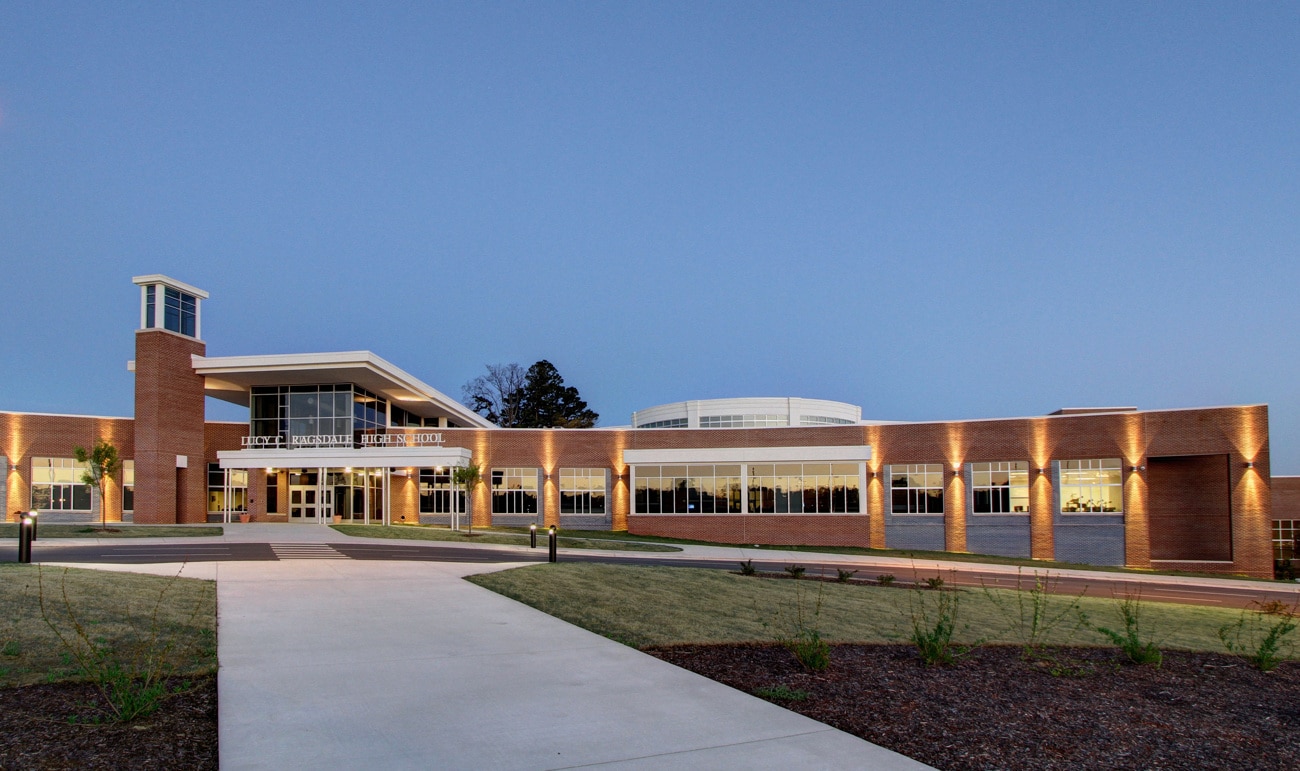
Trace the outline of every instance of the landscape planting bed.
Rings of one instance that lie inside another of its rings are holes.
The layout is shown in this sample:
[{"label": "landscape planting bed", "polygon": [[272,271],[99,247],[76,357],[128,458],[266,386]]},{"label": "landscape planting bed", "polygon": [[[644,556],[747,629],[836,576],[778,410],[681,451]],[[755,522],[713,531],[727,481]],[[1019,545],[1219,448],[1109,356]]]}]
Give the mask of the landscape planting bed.
[{"label": "landscape planting bed", "polygon": [[972,769],[1292,769],[1300,756],[1300,665],[1288,661],[1269,673],[1261,673],[1234,656],[1167,650],[1161,667],[1126,664],[1117,650],[1100,648],[1052,648],[1035,661],[1023,661],[1019,647],[993,646],[977,648],[951,666],[925,667],[911,645],[832,645],[831,666],[823,673],[808,672],[782,647],[774,645],[722,644],[649,648],[649,654],[749,693],[776,688],[775,703],[945,771]]}]

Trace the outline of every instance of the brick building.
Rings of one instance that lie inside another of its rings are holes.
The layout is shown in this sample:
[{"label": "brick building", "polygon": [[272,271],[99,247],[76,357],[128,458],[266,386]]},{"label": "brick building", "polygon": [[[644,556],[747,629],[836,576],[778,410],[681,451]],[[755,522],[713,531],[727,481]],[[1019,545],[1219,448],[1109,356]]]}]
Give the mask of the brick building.
[{"label": "brick building", "polygon": [[[48,520],[96,517],[71,450],[106,438],[128,463],[105,497],[108,519],[150,523],[193,523],[249,516],[259,521],[383,523],[452,522],[472,517],[473,524],[552,524],[736,543],[843,545],[957,551],[1136,567],[1272,575],[1274,558],[1288,555],[1300,515],[1300,478],[1270,478],[1267,405],[1143,411],[1134,408],[1066,409],[1041,417],[908,423],[865,420],[855,405],[806,399],[730,399],[662,405],[635,413],[630,427],[585,429],[502,429],[370,352],[208,357],[201,333],[202,290],[160,275],[136,277],[141,293],[140,325],[136,335],[134,419],[0,412],[0,507],[12,521],[22,509],[40,509]],[[249,407],[247,423],[204,421],[206,396]],[[483,470],[471,507],[453,484],[451,468],[473,463]]]}]

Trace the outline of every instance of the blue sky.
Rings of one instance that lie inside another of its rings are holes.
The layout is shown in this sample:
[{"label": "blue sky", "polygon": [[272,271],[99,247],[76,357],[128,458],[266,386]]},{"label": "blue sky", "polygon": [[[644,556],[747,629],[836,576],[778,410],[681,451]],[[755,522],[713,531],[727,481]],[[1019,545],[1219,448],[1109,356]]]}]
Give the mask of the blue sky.
[{"label": "blue sky", "polygon": [[[0,330],[0,409],[130,415],[131,359],[139,296],[129,277],[159,271],[211,291],[203,329],[211,355],[369,349],[453,396],[488,363],[550,359],[610,425],[626,424],[632,410],[693,397],[791,395],[853,401],[872,419],[915,420],[1039,415],[1063,406],[1128,405],[1150,408],[1269,402],[1274,472],[1300,474],[1300,254],[1300,5],[1276,3],[484,3],[363,6],[355,3],[7,3],[0,5]],[[212,417],[241,417],[218,405]]]}]

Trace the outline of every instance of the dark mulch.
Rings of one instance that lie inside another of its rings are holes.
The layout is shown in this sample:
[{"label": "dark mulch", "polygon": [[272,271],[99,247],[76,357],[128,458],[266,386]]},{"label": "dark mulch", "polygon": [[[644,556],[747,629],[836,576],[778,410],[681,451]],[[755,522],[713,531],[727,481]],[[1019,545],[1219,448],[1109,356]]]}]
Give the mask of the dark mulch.
[{"label": "dark mulch", "polygon": [[649,649],[650,654],[746,692],[778,686],[809,694],[805,700],[774,700],[788,708],[941,769],[1290,769],[1300,767],[1300,664],[1286,663],[1271,673],[1261,673],[1226,655],[1167,651],[1161,668],[1121,663],[1117,651],[1101,649],[1051,649],[1051,661],[1023,662],[1018,648],[983,647],[948,667],[924,667],[913,649],[905,646],[834,645],[831,668],[820,674],[806,672],[783,647],[752,645],[711,645]]},{"label": "dark mulch", "polygon": [[143,771],[154,769],[218,769],[217,694],[215,677],[192,679],[193,690],[168,698],[156,713],[127,724],[95,723],[103,714],[101,693],[92,685],[84,683],[46,684],[0,690],[0,769],[129,769]]}]

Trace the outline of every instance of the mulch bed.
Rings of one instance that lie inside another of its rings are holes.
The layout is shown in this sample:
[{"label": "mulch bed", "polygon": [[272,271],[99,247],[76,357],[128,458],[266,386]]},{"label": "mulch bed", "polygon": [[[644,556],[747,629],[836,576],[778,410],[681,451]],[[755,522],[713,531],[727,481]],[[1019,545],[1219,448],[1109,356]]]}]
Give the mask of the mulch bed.
[{"label": "mulch bed", "polygon": [[911,646],[837,645],[832,648],[830,669],[821,673],[806,672],[786,649],[772,645],[705,645],[647,649],[649,654],[746,692],[781,686],[808,694],[803,700],[774,699],[775,703],[941,769],[1286,769],[1300,767],[1300,663],[1284,663],[1271,673],[1259,673],[1240,660],[1226,655],[1167,651],[1161,668],[1125,664],[1116,650],[1083,648],[1049,649],[1044,659],[1026,663],[1019,648],[993,646],[978,648],[951,666],[925,667]]},{"label": "mulch bed", "polygon": [[83,683],[59,683],[0,689],[0,769],[128,769],[143,771],[155,769],[218,769],[217,693],[215,676],[193,679],[194,689],[168,698],[156,713],[127,724],[101,723],[103,699],[95,685]]}]

